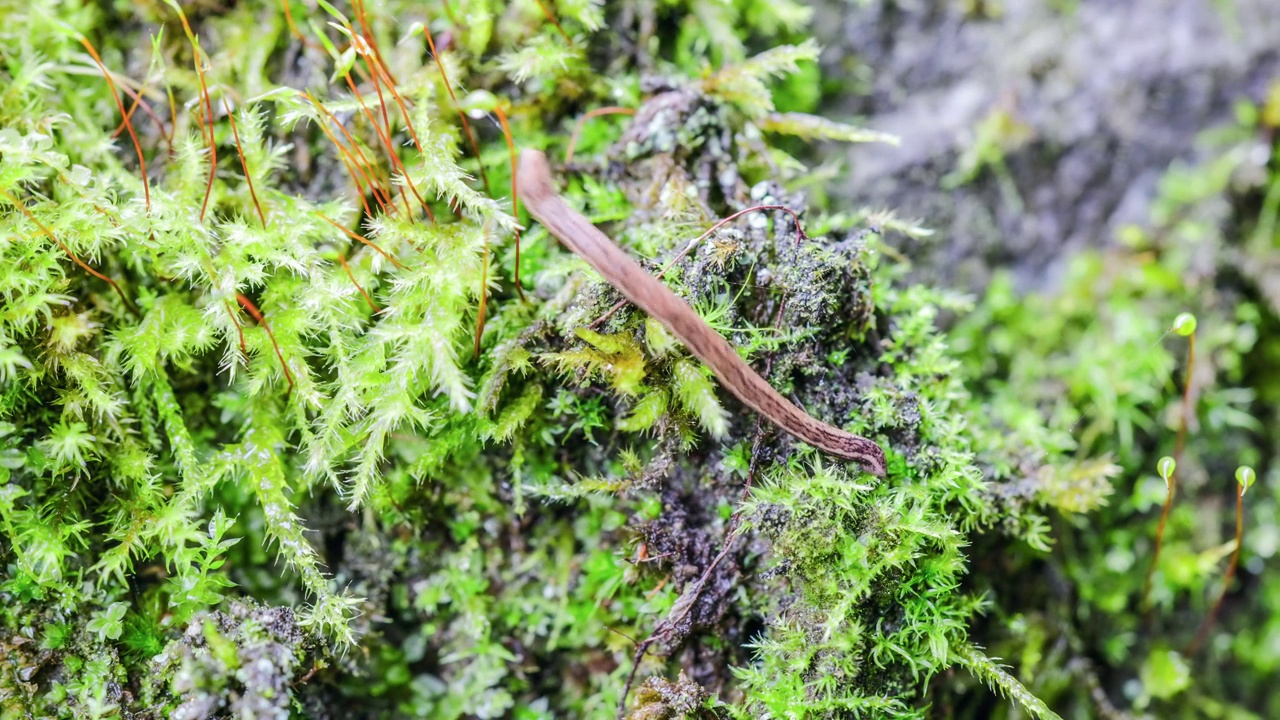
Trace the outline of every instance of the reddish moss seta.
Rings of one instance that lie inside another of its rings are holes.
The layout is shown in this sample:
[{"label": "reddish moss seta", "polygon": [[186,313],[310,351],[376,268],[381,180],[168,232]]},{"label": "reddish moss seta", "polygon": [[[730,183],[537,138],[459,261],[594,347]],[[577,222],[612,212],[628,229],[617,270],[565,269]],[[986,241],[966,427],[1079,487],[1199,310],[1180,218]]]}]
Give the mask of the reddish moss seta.
[{"label": "reddish moss seta", "polygon": [[593,118],[606,115],[615,114],[634,116],[636,111],[631,108],[612,106],[607,106],[593,109],[584,114],[576,123],[566,148],[565,164],[572,163],[578,139],[587,121]]},{"label": "reddish moss seta", "polygon": [[256,305],[243,294],[237,293],[236,297],[237,301],[254,319],[266,332],[283,371],[289,386],[289,393],[294,389],[294,380],[270,325]]},{"label": "reddish moss seta", "polygon": [[[151,208],[150,190],[145,159],[142,149],[130,117],[130,113],[126,111],[118,93],[116,84],[96,50],[86,37],[81,36],[79,40],[89,53],[101,71],[111,91],[112,96],[123,119],[124,124],[130,136],[139,160],[141,177],[144,190],[145,202],[148,214]],[[163,135],[163,124],[161,128]]]},{"label": "reddish moss seta", "polygon": [[251,178],[249,169],[232,110],[228,102],[224,96],[223,102],[232,130],[236,148],[251,196],[254,205],[263,227],[266,228],[267,222]]},{"label": "reddish moss seta", "polygon": [[139,312],[119,286],[114,279],[94,269],[82,260],[66,245],[21,202],[4,190],[0,188],[0,196],[6,199],[38,227],[40,231],[48,237],[63,250],[74,263],[91,275],[109,284],[133,315],[140,316]]}]

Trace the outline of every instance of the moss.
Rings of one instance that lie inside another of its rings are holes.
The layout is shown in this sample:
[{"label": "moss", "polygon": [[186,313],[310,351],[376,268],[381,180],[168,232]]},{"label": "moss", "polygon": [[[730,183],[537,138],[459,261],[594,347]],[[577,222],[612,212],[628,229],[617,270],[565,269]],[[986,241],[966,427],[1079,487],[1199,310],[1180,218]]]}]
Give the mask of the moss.
[{"label": "moss", "polygon": [[[808,10],[786,2],[452,2],[438,9],[410,3],[83,4],[48,0],[21,6],[0,36],[0,549],[0,699],[4,717],[554,717],[630,713],[631,717],[920,717],[979,679],[1037,717],[1053,716],[1026,677],[1042,678],[1050,616],[1023,615],[1026,642],[1007,643],[998,624],[1026,607],[969,548],[997,537],[1017,563],[1057,562],[1091,609],[1117,609],[1135,592],[1111,559],[1142,536],[1130,520],[1147,502],[1114,490],[1169,436],[1157,423],[1175,397],[1176,352],[1146,346],[1179,296],[1179,267],[1154,263],[1058,306],[1020,300],[999,284],[980,303],[908,281],[882,232],[922,232],[883,213],[828,214],[794,189],[807,181],[801,161],[777,149],[782,139],[888,140],[812,115],[815,46],[803,36]],[[562,249],[509,198],[511,147],[540,146],[559,158],[588,110],[618,103],[636,112],[630,121],[590,120],[562,174],[565,195],[658,273],[778,388],[818,417],[879,440],[889,451],[890,477],[874,480],[778,432],[727,397],[683,347]],[[1244,384],[1262,312],[1250,298],[1198,316],[1213,366]],[[1253,454],[1231,431],[1250,425],[1237,394],[1205,392],[1207,418],[1189,442]],[[1160,577],[1156,602],[1205,584],[1210,564]],[[976,648],[989,635],[1024,658],[1012,675]],[[1128,664],[1135,617],[1126,616],[1103,656]],[[1090,512],[1117,524],[1094,541],[1069,525]],[[1171,187],[1193,206],[1223,189]],[[1060,561],[1051,530],[1085,549]],[[1094,317],[1125,330],[1120,343],[1096,334]],[[1167,677],[1172,658],[1146,662],[1146,677]],[[1186,566],[1190,544],[1176,540],[1168,562]],[[147,101],[116,134],[135,91]],[[1192,511],[1174,515],[1174,533],[1189,533]],[[1087,415],[1077,441],[1065,424]]]},{"label": "moss", "polygon": [[[1276,186],[1274,139],[1245,102],[1234,124],[1204,131],[1200,144],[1203,166],[1170,168],[1147,223],[1119,229],[1116,249],[1078,254],[1059,291],[1014,295],[1009,278],[1001,277],[952,335],[957,353],[983,380],[979,392],[1017,429],[1036,432],[1038,457],[1052,460],[1045,469],[1023,460],[1025,481],[996,488],[1003,506],[1018,507],[1036,498],[1063,510],[1051,556],[1018,561],[1005,571],[1040,578],[1049,590],[1012,589],[990,579],[980,584],[1001,595],[992,623],[992,651],[1021,660],[1012,666],[1019,677],[1036,677],[1040,696],[1058,711],[1120,717],[1126,707],[1165,718],[1275,712],[1257,649],[1258,638],[1271,636],[1275,608],[1262,571],[1233,591],[1237,603],[1226,625],[1199,655],[1188,653],[1192,634],[1214,601],[1232,544],[1235,467],[1274,456],[1273,420],[1276,374],[1258,359],[1273,354],[1278,306],[1255,269],[1274,262],[1274,253],[1256,241],[1268,221],[1265,200]],[[1161,457],[1177,455],[1176,489],[1158,562],[1150,565],[1167,484],[1161,476]],[[1273,551],[1269,539],[1252,546],[1249,531],[1267,534],[1265,521],[1246,526],[1244,554],[1256,553],[1255,572]],[[1195,366],[1188,363],[1188,329],[1195,334]],[[1269,516],[1270,499],[1248,507]],[[1187,310],[1195,311],[1195,324],[1184,322]],[[1244,665],[1229,669],[1228,656]]]}]

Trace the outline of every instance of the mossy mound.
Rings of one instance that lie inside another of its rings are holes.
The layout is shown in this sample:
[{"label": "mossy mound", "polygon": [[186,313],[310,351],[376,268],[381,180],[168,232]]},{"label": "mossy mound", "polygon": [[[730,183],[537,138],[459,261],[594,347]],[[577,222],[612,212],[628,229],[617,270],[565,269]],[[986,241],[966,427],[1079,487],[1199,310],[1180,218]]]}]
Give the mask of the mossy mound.
[{"label": "mossy mound", "polygon": [[[1054,713],[981,650],[984,612],[1001,612],[1003,580],[969,578],[969,543],[999,538],[1012,566],[1049,551],[1051,519],[1095,511],[1107,501],[1116,464],[1070,456],[1072,436],[1036,402],[1007,396],[971,340],[983,330],[961,325],[957,355],[937,325],[973,308],[967,298],[908,282],[889,238],[919,230],[878,212],[827,213],[802,191],[819,177],[791,153],[805,141],[890,139],[811,115],[816,47],[804,38],[805,8],[783,2],[597,2],[289,3],[84,5],[49,1],[14,7],[0,34],[0,560],[2,717],[606,717],[924,717],[932,706],[955,706],[978,679],[1040,718]],[[664,279],[776,387],[817,417],[879,441],[889,453],[890,476],[879,480],[793,441],[722,393],[702,364],[519,211],[510,165],[518,147],[540,147],[556,158],[565,196]],[[1144,355],[1154,373],[1172,373],[1175,355],[1158,347]],[[1178,397],[1156,381],[1144,408]],[[1013,311],[990,300],[978,318]]]}]

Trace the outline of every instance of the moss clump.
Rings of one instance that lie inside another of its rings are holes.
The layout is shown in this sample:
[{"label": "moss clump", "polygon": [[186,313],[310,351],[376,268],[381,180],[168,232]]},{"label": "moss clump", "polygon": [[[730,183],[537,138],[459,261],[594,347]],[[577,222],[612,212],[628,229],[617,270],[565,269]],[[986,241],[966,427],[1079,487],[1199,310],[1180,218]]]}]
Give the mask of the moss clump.
[{"label": "moss clump", "polygon": [[[807,10],[787,3],[452,2],[437,8],[398,2],[91,5],[45,1],[23,5],[0,31],[0,539],[0,691],[4,717],[531,717],[610,715],[620,706],[636,717],[923,717],[930,703],[956,695],[960,667],[1041,718],[1053,713],[977,648],[980,616],[1004,599],[967,579],[973,539],[994,536],[1043,557],[1054,512],[1093,512],[1105,502],[1116,467],[1108,460],[1066,459],[1071,442],[1030,400],[1003,396],[962,326],[958,358],[937,326],[941,316],[970,310],[969,300],[908,282],[867,215],[826,215],[794,189],[808,171],[777,146],[781,138],[885,139],[804,114],[816,47],[802,36]],[[623,105],[634,117],[587,123],[563,176],[565,195],[657,271],[778,388],[817,416],[883,442],[891,475],[881,482],[812,451],[742,411],[659,325],[638,314],[537,227],[526,229],[510,188],[512,147],[535,146],[561,157],[578,118],[603,105]],[[1142,425],[1133,399],[1096,432]],[[989,297],[977,318],[1014,312]],[[1171,372],[1167,357],[1148,355],[1153,371]]]}]

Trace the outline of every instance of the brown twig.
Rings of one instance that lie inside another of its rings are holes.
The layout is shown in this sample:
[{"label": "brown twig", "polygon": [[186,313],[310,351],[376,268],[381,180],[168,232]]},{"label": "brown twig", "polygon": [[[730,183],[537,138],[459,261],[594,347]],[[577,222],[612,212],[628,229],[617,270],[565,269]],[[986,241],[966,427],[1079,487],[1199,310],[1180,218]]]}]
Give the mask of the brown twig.
[{"label": "brown twig", "polygon": [[568,248],[586,261],[628,299],[661,323],[713,371],[722,385],[741,401],[795,437],[831,455],[858,463],[867,472],[883,478],[887,471],[885,453],[875,442],[818,420],[785,398],[743,360],[734,348],[687,304],[664,284],[648,273],[588,220],[569,206],[556,194],[545,154],[526,148],[520,158],[520,187],[531,214]]},{"label": "brown twig", "polygon": [[[655,277],[660,280],[674,265],[687,256],[697,247],[700,242],[728,223],[746,214],[757,211],[773,210],[786,212],[790,214],[796,226],[798,235],[796,243],[807,238],[795,212],[785,206],[779,205],[762,205],[748,208],[734,213],[718,221],[692,241],[682,250],[662,267]],[[617,303],[595,320],[587,326],[594,329],[604,323],[626,305],[627,301],[623,300]]]}]

